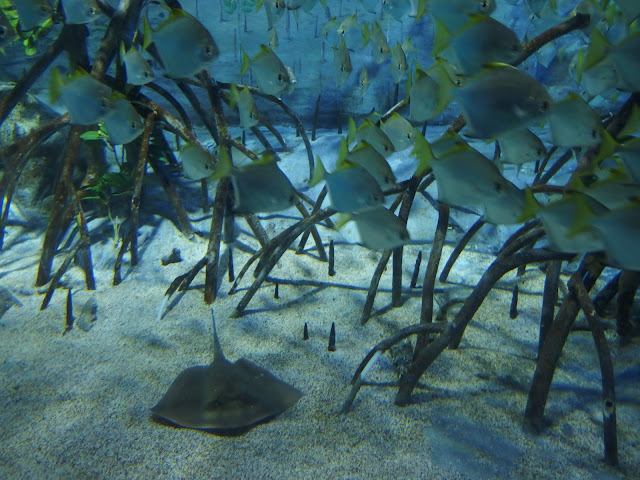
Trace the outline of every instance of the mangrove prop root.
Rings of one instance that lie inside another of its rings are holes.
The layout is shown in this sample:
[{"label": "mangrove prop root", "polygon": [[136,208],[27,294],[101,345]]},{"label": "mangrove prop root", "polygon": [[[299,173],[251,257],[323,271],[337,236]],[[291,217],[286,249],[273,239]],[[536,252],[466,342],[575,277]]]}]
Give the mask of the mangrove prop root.
[{"label": "mangrove prop root", "polygon": [[392,250],[384,251],[372,276],[360,321],[361,325],[366,324],[370,317],[372,312],[375,298],[379,283],[382,275],[392,254]]},{"label": "mangrove prop root", "polygon": [[59,284],[60,280],[68,268],[70,264],[75,256],[83,246],[83,240],[78,241],[62,263],[51,280],[49,286],[41,304],[40,309],[41,311],[45,309],[48,305],[56,289]]},{"label": "mangrove prop root", "polygon": [[547,263],[544,288],[542,302],[540,324],[538,346],[538,354],[540,351],[547,332],[552,324],[555,312],[555,308],[558,300],[558,286],[562,262],[558,260],[554,260]]},{"label": "mangrove prop root", "polygon": [[[327,254],[323,245],[322,239],[317,229],[316,225],[312,225],[310,229],[308,230],[311,234],[314,240],[320,261],[325,262],[328,260]],[[300,201],[296,201],[295,205],[298,210],[301,214],[303,218],[308,218],[309,214],[304,205]]]},{"label": "mangrove prop root", "polygon": [[[579,310],[579,305],[574,294],[570,292],[565,297],[554,321],[547,331],[539,353],[534,374],[529,392],[523,420],[523,430],[539,434],[544,429],[543,416],[551,383],[560,355]],[[579,268],[572,276],[582,280],[587,292],[592,288],[604,267],[597,256],[588,253],[583,260]],[[559,259],[563,257],[555,257]]]},{"label": "mangrove prop root", "polygon": [[593,301],[596,311],[598,315],[603,316],[605,309],[617,294],[619,286],[619,282],[622,272],[618,272],[612,279],[607,282],[607,283],[595,297]]},{"label": "mangrove prop root", "polygon": [[[313,225],[327,218],[336,213],[334,209],[326,208],[318,211],[294,224],[272,240],[269,244],[276,246],[271,255],[263,265],[254,281],[238,304],[232,314],[233,317],[238,317],[242,314],[246,307],[277,262],[286,251],[294,240]],[[265,246],[263,256],[268,250]]]},{"label": "mangrove prop root", "polygon": [[616,409],[615,380],[613,364],[605,335],[595,312],[595,308],[584,285],[579,277],[572,276],[568,285],[570,290],[576,297],[580,306],[586,317],[590,326],[600,365],[602,381],[602,388],[604,439],[604,448],[605,462],[611,466],[618,466],[617,432],[616,421]]},{"label": "mangrove prop root", "polygon": [[183,235],[189,239],[192,239],[195,234],[186,210],[168,175],[163,168],[157,158],[149,157],[148,162],[155,173],[160,179],[164,190],[169,200],[173,207],[180,226],[180,230]]},{"label": "mangrove prop root", "polygon": [[77,152],[81,140],[79,136],[81,131],[81,127],[75,126],[70,129],[65,149],[63,155],[61,174],[55,189],[49,221],[44,235],[41,255],[36,278],[36,286],[44,286],[50,279],[52,264],[58,244],[61,233],[68,219],[67,197],[68,197],[67,179],[71,178]]},{"label": "mangrove prop root", "polygon": [[[449,205],[439,202],[438,207],[439,213],[439,217],[429,258],[423,282],[420,317],[420,324],[432,323],[433,319],[433,310],[434,294],[438,268],[441,257],[449,221],[450,211]],[[417,338],[414,356],[425,347],[430,337],[425,334],[419,334]]]},{"label": "mangrove prop root", "polygon": [[449,274],[453,266],[460,255],[469,242],[482,227],[486,222],[480,217],[463,236],[455,247],[444,266],[441,272],[439,279],[442,282],[446,282]]},{"label": "mangrove prop root", "polygon": [[628,343],[631,331],[630,312],[636,292],[640,283],[640,272],[624,270],[620,274],[616,314],[616,330],[622,343]]},{"label": "mangrove prop root", "polygon": [[[220,180],[217,187],[213,207],[212,218],[207,251],[207,263],[205,269],[205,291],[204,295],[205,303],[210,304],[216,300],[218,284],[218,272],[220,253],[220,246],[224,216],[224,211],[230,191],[231,183],[229,178],[225,177]],[[225,145],[221,148],[227,148]]]},{"label": "mangrove prop root", "polygon": [[138,263],[138,237],[139,214],[142,186],[146,167],[149,148],[149,142],[155,119],[155,112],[152,111],[146,118],[143,132],[140,143],[140,150],[136,166],[134,186],[131,201],[130,224],[130,251],[131,265],[135,267]]},{"label": "mangrove prop root", "polygon": [[364,369],[378,351],[383,353],[393,346],[411,335],[423,333],[441,333],[448,326],[445,324],[429,323],[431,324],[417,324],[402,328],[393,335],[383,340],[374,346],[363,359],[353,375],[351,382],[352,387],[342,407],[342,413],[345,414],[349,412],[360,388],[362,385],[362,380],[361,375]]},{"label": "mangrove prop root", "polygon": [[461,337],[466,327],[494,285],[504,274],[521,265],[544,262],[556,259],[570,259],[569,255],[542,249],[534,249],[516,253],[512,256],[504,258],[497,258],[485,272],[471,294],[467,298],[463,305],[445,331],[418,352],[410,364],[408,370],[400,377],[398,390],[394,403],[399,406],[405,406],[410,403],[413,390],[424,372],[449,345],[455,339]]}]

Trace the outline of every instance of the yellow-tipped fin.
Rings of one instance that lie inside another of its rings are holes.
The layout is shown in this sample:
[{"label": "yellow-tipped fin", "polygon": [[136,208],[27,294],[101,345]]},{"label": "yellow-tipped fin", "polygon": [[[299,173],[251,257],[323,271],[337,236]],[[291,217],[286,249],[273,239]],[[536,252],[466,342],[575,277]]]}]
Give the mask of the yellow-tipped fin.
[{"label": "yellow-tipped fin", "polygon": [[355,139],[356,131],[357,133],[357,128],[354,119],[350,116],[348,123],[347,143],[352,143]]},{"label": "yellow-tipped fin", "polygon": [[50,79],[49,84],[49,96],[52,103],[58,100],[60,96],[62,87],[64,86],[64,84],[61,73],[57,67],[54,67],[52,70]]},{"label": "yellow-tipped fin", "polygon": [[233,167],[231,158],[229,152],[228,146],[220,145],[218,149],[218,160],[216,164],[210,179],[218,179],[231,176],[232,171]]},{"label": "yellow-tipped fin", "polygon": [[309,186],[312,187],[316,185],[321,181],[322,181],[327,172],[319,156],[316,156],[315,161],[315,166],[313,175],[309,182]]},{"label": "yellow-tipped fin", "polygon": [[567,238],[573,237],[588,230],[590,226],[590,220],[594,215],[587,202],[588,195],[583,194],[573,194],[571,199],[575,204],[576,210],[573,224],[567,233]]},{"label": "yellow-tipped fin", "polygon": [[334,222],[334,226],[336,230],[338,230],[342,228],[345,224],[352,220],[352,215],[348,213],[339,213],[338,216],[337,220]]},{"label": "yellow-tipped fin", "polygon": [[238,100],[238,92],[237,88],[235,84],[231,84],[230,91],[229,102],[229,106],[232,108],[236,108],[236,107]]},{"label": "yellow-tipped fin", "polygon": [[628,119],[624,127],[618,136],[620,137],[631,136],[640,132],[640,111],[638,108],[636,103],[632,104],[632,109]]},{"label": "yellow-tipped fin", "polygon": [[342,137],[338,153],[338,159],[336,169],[340,169],[348,166],[347,161],[348,150],[348,146],[346,141],[344,137]]},{"label": "yellow-tipped fin", "polygon": [[143,44],[142,46],[145,51],[151,44],[153,42],[152,37],[152,30],[148,21],[147,14],[143,15]]},{"label": "yellow-tipped fin", "polygon": [[588,48],[584,62],[584,70],[591,68],[603,59],[611,45],[603,35],[597,28],[592,28],[591,41]]},{"label": "yellow-tipped fin", "polygon": [[250,65],[250,59],[246,53],[244,49],[242,49],[242,65],[240,75],[244,74],[248,69]]},{"label": "yellow-tipped fin", "polygon": [[370,41],[370,37],[369,24],[367,23],[366,22],[362,29],[363,43],[363,47],[367,45]]},{"label": "yellow-tipped fin", "polygon": [[414,176],[419,177],[423,175],[431,169],[431,163],[434,158],[429,143],[421,133],[416,131],[414,138],[414,146],[411,153],[418,161],[418,165],[414,174]]},{"label": "yellow-tipped fin", "polygon": [[436,30],[433,49],[432,50],[432,55],[434,58],[448,46],[451,36],[451,34],[441,20],[437,19],[436,22]]},{"label": "yellow-tipped fin", "polygon": [[525,187],[525,198],[523,210],[519,219],[518,218],[518,223],[527,221],[531,219],[536,216],[540,206],[539,202],[536,200],[530,187]]}]

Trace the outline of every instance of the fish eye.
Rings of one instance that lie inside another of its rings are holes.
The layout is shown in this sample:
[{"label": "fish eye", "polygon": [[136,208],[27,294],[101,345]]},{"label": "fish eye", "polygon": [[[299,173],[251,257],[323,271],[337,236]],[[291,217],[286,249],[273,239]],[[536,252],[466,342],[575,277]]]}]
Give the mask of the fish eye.
[{"label": "fish eye", "polygon": [[278,82],[283,82],[283,76],[280,72],[277,77]]},{"label": "fish eye", "polygon": [[88,9],[88,13],[91,15],[96,15],[97,13],[97,9],[95,7],[91,7]]},{"label": "fish eye", "polygon": [[482,10],[485,10],[489,8],[490,4],[491,3],[487,0],[483,0],[480,2],[480,6]]},{"label": "fish eye", "polygon": [[381,46],[379,49],[379,52],[383,54],[384,52],[384,50]]},{"label": "fish eye", "polygon": [[147,71],[143,71],[143,75],[145,78],[149,78],[150,77],[150,73]]},{"label": "fish eye", "polygon": [[7,32],[5,27],[1,26],[0,27],[0,37],[4,37],[5,36]]},{"label": "fish eye", "polygon": [[496,193],[501,193],[503,189],[502,185],[499,183],[494,183],[494,186]]},{"label": "fish eye", "polygon": [[130,124],[130,128],[133,130],[135,130],[137,127],[137,125],[135,121],[132,121]]},{"label": "fish eye", "polygon": [[536,153],[538,156],[542,156],[544,153],[545,152],[541,149],[537,149],[536,152]]},{"label": "fish eye", "polygon": [[205,55],[209,57],[213,56],[214,52],[214,49],[212,45],[206,45],[204,49],[204,51]]},{"label": "fish eye", "polygon": [[597,138],[598,136],[598,132],[594,129],[591,130],[591,135],[593,138]]},{"label": "fish eye", "polygon": [[544,112],[547,111],[550,105],[549,101],[545,100],[541,103],[540,107],[540,111]]}]

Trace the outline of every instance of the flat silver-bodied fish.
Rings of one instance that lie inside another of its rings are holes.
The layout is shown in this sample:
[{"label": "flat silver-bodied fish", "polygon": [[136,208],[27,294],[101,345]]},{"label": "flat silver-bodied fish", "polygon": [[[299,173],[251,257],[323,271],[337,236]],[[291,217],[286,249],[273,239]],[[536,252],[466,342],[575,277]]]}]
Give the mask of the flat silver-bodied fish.
[{"label": "flat silver-bodied fish", "polygon": [[408,66],[406,58],[405,53],[400,43],[396,43],[395,47],[391,47],[391,62],[390,67],[395,84],[397,84],[401,81],[408,69]]},{"label": "flat silver-bodied fish", "polygon": [[190,143],[185,145],[184,145],[179,154],[179,162],[181,163],[185,177],[191,180],[200,180],[209,178],[214,174],[215,166],[215,159],[210,153],[198,145],[196,144]]},{"label": "flat silver-bodied fish", "polygon": [[542,160],[547,152],[543,142],[533,133],[527,129],[516,129],[501,135],[497,139],[501,149],[500,159],[500,163],[515,164],[518,170],[522,164],[538,161]]},{"label": "flat silver-bodied fish", "polygon": [[154,80],[155,76],[148,62],[136,48],[132,44],[128,51],[125,51],[124,43],[121,43],[120,56],[121,60],[124,64],[128,83],[132,85],[144,85]]},{"label": "flat silver-bodied fish", "polygon": [[453,63],[460,68],[461,72],[466,75],[471,75],[481,70],[485,64],[496,62],[509,63],[515,60],[522,51],[522,47],[515,32],[500,22],[486,15],[473,14],[465,25],[450,36],[444,28],[437,29],[436,45],[449,45],[453,52]]},{"label": "flat silver-bodied fish", "polygon": [[590,147],[601,143],[603,138],[603,127],[598,113],[589,106],[585,100],[571,91],[566,98],[552,104],[548,118],[551,129],[553,144],[560,147]]},{"label": "flat silver-bodied fish", "polygon": [[465,118],[475,134],[482,138],[494,138],[511,130],[525,127],[543,118],[548,114],[552,102],[549,94],[545,89],[536,79],[512,66],[498,63],[493,63],[483,68],[481,72],[467,80],[460,89],[455,90],[455,94],[463,111]]},{"label": "flat silver-bodied fish", "polygon": [[142,119],[128,100],[124,97],[114,93],[114,98],[112,101],[112,107],[110,111],[103,121],[104,126],[109,138],[109,142],[114,145],[120,145],[129,143],[141,135],[144,129],[144,123]]},{"label": "flat silver-bodied fish", "polygon": [[426,11],[434,19],[441,21],[449,32],[455,32],[469,21],[469,15],[476,13],[486,15],[490,15],[496,10],[496,4],[495,0],[428,0],[426,3]]},{"label": "flat silver-bodied fish", "polygon": [[279,96],[283,93],[289,93],[295,84],[295,78],[292,77],[291,70],[286,67],[275,53],[266,45],[262,44],[259,51],[251,60],[243,49],[243,59],[241,75],[250,67],[258,87],[263,93],[272,95]]},{"label": "flat silver-bodied fish", "polygon": [[381,251],[392,249],[405,245],[411,242],[405,223],[386,208],[382,206],[377,206],[351,214],[351,217],[354,221],[362,244],[369,249]]},{"label": "flat silver-bodied fish", "polygon": [[382,5],[383,11],[391,16],[396,20],[401,22],[403,16],[408,13],[411,8],[411,4],[409,0],[382,0]]},{"label": "flat silver-bodied fish", "polygon": [[98,19],[101,14],[101,11],[98,6],[96,0],[60,0],[64,14],[66,24],[84,24],[92,22]]},{"label": "flat silver-bodied fish", "polygon": [[603,246],[602,240],[596,232],[589,227],[589,219],[596,215],[602,215],[609,210],[587,195],[575,192],[538,209],[537,215],[542,222],[551,248],[557,251],[569,253],[583,253],[602,250]]},{"label": "flat silver-bodied fish", "polygon": [[387,190],[395,186],[396,180],[394,173],[385,158],[367,142],[363,140],[358,143],[355,147],[348,151],[346,140],[342,138],[339,154],[339,159],[343,158],[352,163],[360,166],[370,173],[380,186],[382,190]]},{"label": "flat silver-bodied fish", "polygon": [[310,186],[314,186],[324,179],[326,183],[331,205],[336,211],[346,213],[357,212],[381,204],[384,200],[384,195],[378,183],[372,175],[359,165],[345,161],[339,162],[334,171],[330,173],[326,172],[320,158],[316,157],[315,169],[314,174],[310,182]]},{"label": "flat silver-bodied fish", "polygon": [[640,235],[640,207],[634,205],[618,209],[590,219],[591,228],[596,231],[601,240],[609,262],[619,268],[627,270],[640,270],[640,243],[638,239]]},{"label": "flat silver-bodied fish", "polygon": [[295,203],[297,196],[294,188],[286,175],[282,172],[273,158],[269,156],[265,156],[249,165],[241,168],[233,168],[231,177],[234,193],[234,212],[239,214],[248,213],[272,213],[285,210]]},{"label": "flat silver-bodied fish", "polygon": [[350,55],[345,43],[344,38],[342,38],[338,46],[334,48],[334,61],[336,80],[337,86],[342,85],[347,79],[353,70],[351,62]]},{"label": "flat silver-bodied fish", "polygon": [[19,29],[25,31],[30,30],[40,25],[52,17],[54,10],[48,0],[18,0],[13,2],[15,8],[19,18]]},{"label": "flat silver-bodied fish", "polygon": [[249,129],[258,124],[260,120],[260,116],[254,100],[248,88],[245,85],[242,89],[238,90],[236,86],[232,84],[231,89],[231,99],[232,103],[231,106],[237,106],[240,119],[240,127],[243,129]]},{"label": "flat silver-bodied fish", "polygon": [[85,71],[80,69],[68,76],[66,82],[62,79],[60,71],[54,67],[51,76],[49,88],[51,100],[55,101],[60,97],[67,108],[70,118],[70,123],[78,125],[90,125],[102,122],[112,108],[111,95],[111,89],[91,76]]},{"label": "flat silver-bodied fish", "polygon": [[394,145],[387,135],[377,126],[368,119],[365,119],[361,125],[357,129],[353,118],[350,118],[349,122],[348,137],[348,143],[357,142],[365,140],[382,155],[386,157],[395,151]]},{"label": "flat silver-bodied fish", "polygon": [[410,122],[396,112],[394,112],[386,121],[381,123],[381,129],[392,142],[396,151],[400,151],[410,147],[414,144],[415,129]]},{"label": "flat silver-bodied fish", "polygon": [[145,15],[144,18],[144,49],[154,42],[160,60],[164,68],[165,75],[175,78],[189,77],[203,70],[219,56],[219,50],[209,31],[194,17],[180,9],[170,9],[170,16],[160,24],[155,31],[151,28]]},{"label": "flat silver-bodied fish", "polygon": [[466,144],[457,144],[451,150],[431,162],[431,167],[436,178],[438,189],[438,200],[448,204],[462,207],[481,204],[484,208],[484,216],[487,221],[493,223],[517,223],[524,212],[525,201],[524,192],[503,177],[496,165],[483,155]]},{"label": "flat silver-bodied fish", "polygon": [[363,38],[364,42],[362,46],[366,46],[370,41],[372,45],[372,52],[375,63],[379,64],[384,62],[391,52],[385,35],[377,21],[375,21],[371,24],[365,24],[362,31]]}]

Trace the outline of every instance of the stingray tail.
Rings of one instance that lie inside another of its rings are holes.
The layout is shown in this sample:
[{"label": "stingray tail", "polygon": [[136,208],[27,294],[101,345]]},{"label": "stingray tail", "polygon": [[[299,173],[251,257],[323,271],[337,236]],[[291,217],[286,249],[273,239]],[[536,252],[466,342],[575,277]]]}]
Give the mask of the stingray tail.
[{"label": "stingray tail", "polygon": [[214,361],[223,360],[225,359],[219,339],[217,331],[214,310],[211,306],[211,311],[213,327],[213,336],[214,334],[213,343]]}]

